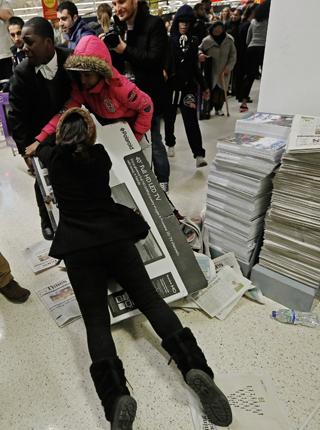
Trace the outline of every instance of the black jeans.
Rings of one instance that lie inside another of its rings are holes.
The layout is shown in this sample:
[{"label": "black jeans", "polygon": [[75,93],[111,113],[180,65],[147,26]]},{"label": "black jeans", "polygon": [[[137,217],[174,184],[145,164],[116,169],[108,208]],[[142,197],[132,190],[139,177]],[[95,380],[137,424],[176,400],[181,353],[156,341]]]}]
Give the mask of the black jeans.
[{"label": "black jeans", "polygon": [[189,145],[195,159],[198,156],[205,157],[205,151],[202,145],[202,138],[197,115],[197,97],[195,92],[187,91],[172,91],[170,95],[173,103],[168,108],[164,116],[165,122],[165,142],[167,146],[172,147],[176,144],[176,139],[174,133],[174,128],[178,106],[180,109]]},{"label": "black jeans", "polygon": [[247,48],[246,57],[246,70],[244,79],[242,84],[241,97],[241,101],[245,101],[249,97],[252,86],[255,79],[259,72],[259,67],[261,67],[262,69],[264,56],[265,48],[264,46],[256,46]]},{"label": "black jeans", "polygon": [[82,314],[86,329],[89,352],[93,362],[97,362],[117,355],[110,328],[110,317],[107,304],[108,290],[108,280],[111,276],[123,287],[138,308],[147,318],[158,335],[163,339],[174,332],[182,328],[179,319],[163,299],[158,295],[151,282],[138,252],[133,242],[127,240],[123,240],[95,248],[91,248],[76,252],[64,258],[69,278]]}]

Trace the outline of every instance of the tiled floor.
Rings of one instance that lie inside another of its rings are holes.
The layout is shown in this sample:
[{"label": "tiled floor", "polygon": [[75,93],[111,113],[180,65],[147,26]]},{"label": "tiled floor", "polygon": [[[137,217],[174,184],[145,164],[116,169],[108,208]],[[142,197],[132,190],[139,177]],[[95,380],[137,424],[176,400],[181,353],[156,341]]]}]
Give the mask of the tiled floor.
[{"label": "tiled floor", "polygon": [[[41,239],[38,216],[34,200],[33,179],[26,174],[25,166],[20,157],[13,157],[10,150],[2,144],[0,148],[0,249],[10,262],[16,279],[33,292],[30,298],[24,305],[13,305],[0,296],[0,430],[101,430],[110,428],[106,422],[88,372],[89,363],[83,322],[79,320],[62,329],[57,327],[35,294],[39,288],[59,276],[59,269],[54,268],[38,275],[31,273],[21,253],[29,245]],[[189,312],[177,311],[184,324],[192,328],[216,373],[255,372],[262,369],[271,375],[279,397],[285,406],[292,423],[291,429],[297,430],[320,400],[320,340],[319,331],[303,327],[283,325],[271,320],[270,311],[280,306],[270,301],[264,306],[243,299],[226,321],[211,320],[198,311]],[[191,415],[182,379],[174,365],[167,366],[168,358],[161,348],[159,341],[142,316],[114,326],[113,331],[119,354],[125,365],[128,380],[134,389],[134,395],[138,402],[138,412],[135,424],[135,430],[193,430]],[[182,213],[190,215],[198,215],[204,204],[208,168],[196,169],[179,117],[177,127],[178,144],[175,158],[170,159],[171,167],[170,196]],[[233,132],[235,119],[241,115],[236,112],[237,106],[231,102],[231,117],[215,118],[201,123],[208,161],[214,157],[217,137]],[[305,430],[320,430],[320,412]]]}]

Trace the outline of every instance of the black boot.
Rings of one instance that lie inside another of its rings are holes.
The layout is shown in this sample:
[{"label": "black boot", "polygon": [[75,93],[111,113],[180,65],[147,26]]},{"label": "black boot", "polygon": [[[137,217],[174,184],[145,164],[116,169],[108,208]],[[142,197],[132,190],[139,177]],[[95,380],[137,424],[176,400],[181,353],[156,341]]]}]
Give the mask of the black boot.
[{"label": "black boot", "polygon": [[120,359],[116,357],[114,358],[109,358],[99,362],[92,363],[90,370],[91,375],[98,395],[104,408],[106,419],[111,422],[111,430],[132,430],[132,425],[135,418],[137,406],[135,399],[131,397],[128,389],[126,386],[126,382],[125,375],[122,363]]},{"label": "black boot", "polygon": [[226,397],[213,381],[213,373],[211,369],[208,365],[205,357],[202,351],[197,344],[196,340],[189,328],[183,328],[163,340],[162,345],[164,349],[168,352],[177,365],[183,376],[185,381],[197,394],[201,402],[204,411],[210,421],[217,426],[226,427],[230,425],[232,421],[232,412],[228,401]]}]

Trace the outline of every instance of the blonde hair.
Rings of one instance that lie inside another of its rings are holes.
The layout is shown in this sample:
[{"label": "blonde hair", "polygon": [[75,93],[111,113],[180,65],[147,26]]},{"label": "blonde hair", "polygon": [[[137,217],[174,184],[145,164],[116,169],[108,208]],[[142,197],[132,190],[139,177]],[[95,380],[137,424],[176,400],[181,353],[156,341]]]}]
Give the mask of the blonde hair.
[{"label": "blonde hair", "polygon": [[98,22],[101,26],[104,32],[106,33],[109,31],[110,23],[110,19],[112,15],[112,9],[110,5],[106,3],[103,3],[98,6],[97,11],[97,18]]}]

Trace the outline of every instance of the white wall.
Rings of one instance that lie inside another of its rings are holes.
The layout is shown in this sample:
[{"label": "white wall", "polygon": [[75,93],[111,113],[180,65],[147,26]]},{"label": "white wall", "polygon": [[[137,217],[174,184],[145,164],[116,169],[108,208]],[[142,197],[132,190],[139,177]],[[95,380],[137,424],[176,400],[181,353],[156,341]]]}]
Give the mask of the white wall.
[{"label": "white wall", "polygon": [[320,26],[319,22],[320,12],[320,0],[272,0],[263,72],[261,83],[258,111],[289,114],[299,113],[320,116]]}]

